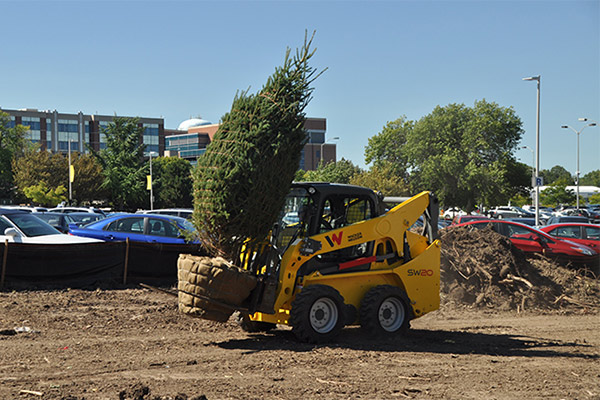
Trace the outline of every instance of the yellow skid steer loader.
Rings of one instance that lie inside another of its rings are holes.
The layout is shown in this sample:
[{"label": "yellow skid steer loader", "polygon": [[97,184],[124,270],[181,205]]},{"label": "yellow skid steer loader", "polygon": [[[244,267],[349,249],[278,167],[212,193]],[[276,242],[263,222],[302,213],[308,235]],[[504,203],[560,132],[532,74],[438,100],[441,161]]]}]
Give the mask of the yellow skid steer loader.
[{"label": "yellow skid steer loader", "polygon": [[359,324],[372,335],[399,335],[408,329],[411,320],[439,308],[440,268],[440,243],[437,237],[438,203],[431,192],[422,192],[387,211],[382,196],[369,189],[357,186],[323,183],[293,183],[278,221],[273,228],[270,243],[245,247],[240,254],[240,265],[257,278],[257,284],[246,301],[238,308],[241,327],[248,331],[267,331],[279,324],[289,325],[299,340],[313,343],[328,341],[335,337],[345,325]]}]

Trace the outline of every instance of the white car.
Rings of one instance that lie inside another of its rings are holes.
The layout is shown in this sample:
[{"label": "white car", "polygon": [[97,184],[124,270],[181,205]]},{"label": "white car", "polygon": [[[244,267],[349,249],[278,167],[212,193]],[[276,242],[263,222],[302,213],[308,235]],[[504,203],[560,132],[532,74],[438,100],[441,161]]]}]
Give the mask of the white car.
[{"label": "white car", "polygon": [[96,239],[80,237],[64,234],[44,221],[25,211],[20,210],[0,208],[0,241],[4,242],[34,244],[73,244],[94,243],[103,242]]},{"label": "white car", "polygon": [[58,207],[46,210],[49,212],[68,213],[80,212],[84,212],[100,214],[101,214],[105,216],[107,215],[101,209],[93,207],[80,207],[66,206],[62,207]]},{"label": "white car", "polygon": [[176,216],[188,219],[191,219],[193,213],[193,209],[181,208],[168,208],[164,209],[144,210],[137,210],[136,213],[149,214],[167,215]]}]

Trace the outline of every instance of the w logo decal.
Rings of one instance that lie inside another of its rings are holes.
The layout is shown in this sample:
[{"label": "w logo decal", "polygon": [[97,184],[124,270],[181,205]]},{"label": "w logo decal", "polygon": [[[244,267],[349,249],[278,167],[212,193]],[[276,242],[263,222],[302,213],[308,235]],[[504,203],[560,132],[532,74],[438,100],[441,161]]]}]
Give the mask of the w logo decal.
[{"label": "w logo decal", "polygon": [[327,241],[331,247],[335,247],[334,242],[339,246],[341,244],[343,233],[343,231],[340,231],[337,235],[334,233],[331,238],[328,235],[326,236],[325,237]]}]

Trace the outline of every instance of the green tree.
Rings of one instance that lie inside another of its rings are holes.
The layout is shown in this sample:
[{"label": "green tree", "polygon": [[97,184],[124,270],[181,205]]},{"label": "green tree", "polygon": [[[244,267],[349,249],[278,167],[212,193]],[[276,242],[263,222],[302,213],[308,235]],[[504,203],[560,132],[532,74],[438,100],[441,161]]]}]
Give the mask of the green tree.
[{"label": "green tree", "polygon": [[316,170],[305,171],[300,180],[308,182],[326,182],[348,184],[353,176],[361,172],[361,169],[349,160],[342,158],[341,160],[324,165],[321,162]]},{"label": "green tree", "polygon": [[595,186],[600,187],[600,170],[595,170],[586,174],[582,177],[580,179],[580,185],[582,185]]},{"label": "green tree", "polygon": [[367,171],[363,171],[359,174],[355,174],[350,180],[350,184],[366,187],[379,191],[385,196],[408,196],[411,194],[409,186],[404,179],[395,173],[395,166],[391,163],[382,163],[373,166]]},{"label": "green tree", "polygon": [[557,165],[548,170],[540,170],[540,176],[543,177],[544,183],[546,185],[551,185],[560,180],[568,185],[575,184],[572,175],[562,166]]},{"label": "green tree", "polygon": [[17,159],[27,151],[33,148],[33,144],[26,137],[28,131],[28,127],[19,125],[10,128],[10,115],[4,112],[0,111],[0,198],[7,200],[12,200],[15,195],[14,190],[14,179],[12,171],[12,164],[13,160]]},{"label": "green tree", "polygon": [[160,157],[153,160],[153,191],[155,198],[155,206],[158,208],[191,208],[193,199],[192,192],[192,178],[191,173],[192,167],[189,161],[175,157]]},{"label": "green tree", "polygon": [[591,204],[600,204],[600,193],[598,192],[596,192],[588,198],[588,203]]},{"label": "green tree", "polygon": [[476,101],[473,108],[457,104],[451,104],[445,107],[436,107],[433,112],[418,121],[408,135],[407,144],[404,148],[411,168],[411,182],[416,190],[432,190],[439,198],[442,204],[458,206],[470,212],[478,203],[495,204],[503,204],[521,188],[512,188],[511,176],[516,164],[513,153],[523,133],[521,120],[517,116],[512,108],[506,108],[484,101]]},{"label": "green tree", "polygon": [[414,121],[407,121],[405,116],[387,123],[380,133],[368,139],[368,144],[365,148],[365,161],[367,165],[373,162],[374,166],[380,168],[382,167],[394,175],[402,179],[406,179],[408,163],[406,152],[404,151],[407,141],[407,136],[411,133],[414,126]]},{"label": "green tree", "polygon": [[26,199],[31,199],[31,197],[26,195],[25,189],[29,187],[37,187],[42,182],[46,190],[53,190],[61,186],[68,186],[68,161],[66,157],[60,154],[53,154],[46,151],[28,150],[24,155],[16,159],[13,159],[12,168],[16,190],[15,198],[22,202]]},{"label": "green tree", "polygon": [[36,204],[47,207],[52,207],[68,199],[66,194],[67,190],[62,184],[55,188],[48,188],[44,182],[41,182],[35,185],[26,187],[23,190],[26,197]]},{"label": "green tree", "polygon": [[140,140],[143,134],[143,128],[138,125],[138,118],[126,118],[116,117],[103,131],[107,141],[107,147],[98,152],[90,148],[91,153],[98,161],[102,169],[104,178],[101,188],[107,190],[109,204],[114,208],[120,210],[134,210],[141,207],[145,204],[147,167],[143,160],[143,154],[145,147]]},{"label": "green tree", "polygon": [[576,196],[573,190],[566,189],[566,183],[559,182],[548,186],[547,188],[540,192],[540,203],[545,206],[554,207],[563,204],[574,204],[576,201]]},{"label": "green tree", "polygon": [[307,137],[304,129],[305,115],[304,111],[312,96],[311,84],[319,75],[308,63],[314,53],[310,48],[312,40],[307,37],[302,48],[292,58],[288,49],[282,66],[278,67],[258,93],[253,95],[243,92],[235,97],[230,111],[222,117],[222,122],[207,150],[200,158],[194,172],[194,211],[193,220],[204,245],[218,253],[234,259],[246,238],[261,240],[266,237],[278,215],[299,165],[301,153]]},{"label": "green tree", "polygon": [[32,149],[34,146],[32,142],[26,138],[29,130],[29,127],[21,125],[17,125],[13,127],[9,127],[11,119],[10,120],[10,115],[0,110],[0,148],[8,150],[14,157],[18,157],[22,155],[27,151]]},{"label": "green tree", "polygon": [[90,204],[94,201],[102,201],[108,198],[108,192],[102,186],[104,179],[103,171],[97,159],[90,154],[81,154],[74,151],[71,156],[74,173],[74,179],[72,183],[72,197],[80,204]]}]

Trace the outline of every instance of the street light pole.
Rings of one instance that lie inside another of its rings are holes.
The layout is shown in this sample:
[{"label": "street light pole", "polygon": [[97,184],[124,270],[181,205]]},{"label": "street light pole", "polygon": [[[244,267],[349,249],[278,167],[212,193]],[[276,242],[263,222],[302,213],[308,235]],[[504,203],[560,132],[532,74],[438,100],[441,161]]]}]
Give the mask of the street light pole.
[{"label": "street light pole", "polygon": [[324,155],[323,151],[324,149],[324,145],[329,142],[338,140],[341,138],[337,137],[334,137],[328,140],[329,141],[324,141],[320,146],[320,157],[321,161],[324,161]]},{"label": "street light pole", "polygon": [[536,128],[536,143],[535,156],[536,160],[535,173],[535,182],[536,186],[535,191],[536,195],[535,202],[535,224],[537,228],[539,225],[539,187],[538,182],[539,174],[540,142],[540,97],[541,75],[536,76],[523,78],[523,80],[528,81],[537,81],[537,105]]},{"label": "street light pole", "polygon": [[[561,128],[566,129],[570,129],[575,132],[577,137],[576,154],[576,207],[578,211],[580,209],[579,192],[579,178],[580,174],[579,159],[579,138],[580,134],[586,127],[591,126],[589,127],[597,126],[597,123],[593,122],[587,124],[578,131],[570,126],[566,125],[562,125]],[[579,118],[580,121],[587,121],[587,118]]]},{"label": "street light pole", "polygon": [[150,210],[153,210],[153,183],[152,164],[152,155],[156,153],[152,152],[149,152],[149,159],[150,179]]},{"label": "street light pole", "polygon": [[535,154],[534,150],[530,148],[531,147],[524,145],[526,146],[522,146],[521,149],[527,149],[531,151],[532,155],[532,190],[534,187],[536,182],[535,181]]}]

